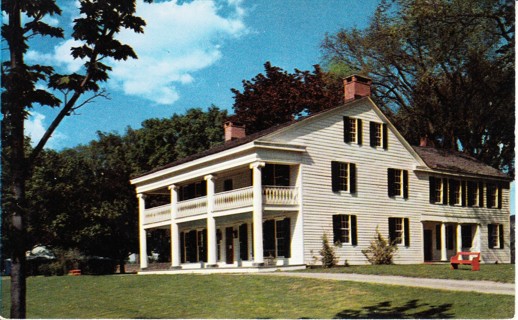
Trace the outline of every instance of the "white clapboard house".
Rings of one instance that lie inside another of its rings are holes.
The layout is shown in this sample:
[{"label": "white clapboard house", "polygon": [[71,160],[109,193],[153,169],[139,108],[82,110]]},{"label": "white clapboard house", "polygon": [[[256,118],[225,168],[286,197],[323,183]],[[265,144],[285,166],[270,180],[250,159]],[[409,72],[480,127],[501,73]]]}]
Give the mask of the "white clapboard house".
[{"label": "white clapboard house", "polygon": [[[421,146],[411,146],[370,98],[370,79],[352,75],[344,81],[345,104],[314,115],[247,136],[244,128],[230,123],[225,124],[225,143],[219,146],[159,168],[133,179],[139,203],[140,265],[143,270],[148,268],[146,234],[155,228],[166,229],[171,239],[171,269],[214,268],[245,268],[256,271],[266,266],[299,267],[316,263],[324,232],[333,244],[340,263],[367,264],[361,249],[366,249],[374,238],[377,230],[388,239],[397,243],[398,248],[394,260],[396,264],[422,263],[429,261],[447,261],[456,251],[480,251],[482,263],[510,263],[510,242],[509,177],[495,169],[462,154],[439,150],[426,145],[425,138]],[[146,206],[146,199],[155,194],[164,194],[171,198],[166,205],[152,207]]]}]

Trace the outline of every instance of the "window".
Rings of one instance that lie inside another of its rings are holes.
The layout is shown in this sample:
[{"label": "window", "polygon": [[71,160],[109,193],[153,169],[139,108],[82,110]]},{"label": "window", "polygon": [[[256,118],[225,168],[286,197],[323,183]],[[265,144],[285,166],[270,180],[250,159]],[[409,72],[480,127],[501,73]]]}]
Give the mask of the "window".
[{"label": "window", "polygon": [[353,245],[357,245],[357,219],[356,215],[340,215],[333,215],[333,243],[350,243]]},{"label": "window", "polygon": [[472,245],[472,238],[473,240],[472,233],[472,226],[470,225],[463,225],[461,226],[462,244],[462,248],[468,248],[468,252]]},{"label": "window", "polygon": [[467,184],[467,205],[471,207],[482,207],[483,205],[483,192],[482,183],[478,182],[468,181]]},{"label": "window", "polygon": [[487,183],[486,185],[487,207],[488,208],[501,208],[502,204],[502,188],[496,184],[494,183]]},{"label": "window", "polygon": [[403,244],[407,247],[410,246],[410,233],[409,231],[410,227],[408,218],[389,218],[389,239],[391,243],[396,244]]},{"label": "window", "polygon": [[362,143],[362,121],[361,119],[344,116],[343,118],[344,134],[344,142],[349,143],[356,143],[359,145],[363,144]]},{"label": "window", "polygon": [[498,248],[503,249],[504,247],[504,231],[503,224],[488,224],[488,247],[491,248]]},{"label": "window", "polygon": [[435,204],[447,204],[448,198],[448,188],[447,179],[430,176],[429,179],[430,202],[430,203]]},{"label": "window", "polygon": [[448,181],[449,187],[449,204],[452,205],[466,206],[466,199],[465,195],[466,191],[466,185],[464,181],[461,181],[453,179],[449,179]]},{"label": "window", "polygon": [[267,220],[263,222],[263,253],[264,257],[280,257],[289,258],[291,254],[291,237],[290,230],[291,226],[289,217],[282,220]]},{"label": "window", "polygon": [[224,191],[229,191],[233,190],[233,180],[231,179],[226,179],[228,180],[224,180],[224,184],[223,187]]},{"label": "window", "polygon": [[342,162],[332,161],[331,165],[332,181],[332,188],[333,192],[343,191],[347,191],[351,193],[356,193],[356,165],[352,163],[348,163]]},{"label": "window", "polygon": [[392,169],[388,168],[388,193],[389,197],[401,196],[406,199],[408,198],[408,170]]},{"label": "window", "polygon": [[383,149],[387,149],[388,143],[388,136],[387,125],[383,123],[371,122],[370,123],[370,146],[373,147],[383,147]]},{"label": "window", "polygon": [[179,190],[179,201],[182,201],[191,199],[199,197],[206,196],[207,189],[206,182],[207,181],[200,181],[198,182],[192,183],[187,185],[181,186]]},{"label": "window", "polygon": [[455,230],[454,226],[450,225],[447,225],[446,228],[446,246],[447,250],[452,250],[454,249],[455,231]]},{"label": "window", "polygon": [[289,165],[271,164],[267,164],[262,170],[262,184],[266,186],[290,186],[290,169]]}]

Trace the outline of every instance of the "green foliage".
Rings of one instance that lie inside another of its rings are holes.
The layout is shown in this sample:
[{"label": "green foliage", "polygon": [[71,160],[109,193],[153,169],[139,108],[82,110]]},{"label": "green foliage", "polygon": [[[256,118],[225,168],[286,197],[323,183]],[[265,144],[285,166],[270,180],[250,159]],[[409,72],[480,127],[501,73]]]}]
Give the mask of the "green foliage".
[{"label": "green foliage", "polygon": [[272,66],[270,62],[264,64],[265,74],[260,73],[250,80],[243,80],[243,91],[231,89],[234,95],[234,103],[233,108],[235,115],[231,118],[234,122],[246,125],[247,134],[251,134],[273,126],[291,121],[299,117],[314,113],[337,106],[343,101],[343,88],[342,81],[323,72],[319,66],[315,64],[313,72],[297,70],[293,73],[289,73],[278,67]]},{"label": "green foliage", "polygon": [[319,251],[321,258],[323,268],[330,268],[334,267],[337,263],[337,259],[335,255],[334,249],[329,243],[329,241],[326,233],[324,233],[322,237],[322,249]]},{"label": "green foliage", "polygon": [[392,260],[395,253],[398,249],[396,245],[388,242],[382,235],[376,227],[376,234],[373,241],[371,241],[370,245],[367,249],[363,249],[362,252],[369,262],[373,265],[392,264],[393,262]]},{"label": "green foliage", "polygon": [[381,2],[368,27],[362,30],[356,29],[342,30],[326,37],[322,45],[330,70],[334,71],[340,63],[373,79],[373,94],[378,105],[391,117],[407,139],[413,144],[419,144],[419,138],[427,136],[437,147],[462,151],[498,169],[514,174],[514,124],[515,120],[514,95],[515,70],[514,61],[514,3],[510,0],[485,0],[475,1],[453,0],[424,1],[420,0],[394,0]]}]

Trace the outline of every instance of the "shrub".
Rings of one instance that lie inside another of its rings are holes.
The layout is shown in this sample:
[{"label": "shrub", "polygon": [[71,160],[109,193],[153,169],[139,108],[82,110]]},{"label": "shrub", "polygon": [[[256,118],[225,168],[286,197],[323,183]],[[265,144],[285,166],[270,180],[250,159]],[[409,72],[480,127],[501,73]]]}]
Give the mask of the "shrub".
[{"label": "shrub", "polygon": [[397,250],[397,246],[388,242],[381,234],[376,227],[376,235],[368,248],[361,251],[367,259],[372,265],[390,264],[394,263],[392,261],[394,255]]},{"label": "shrub", "polygon": [[322,237],[322,248],[319,252],[322,258],[321,259],[323,268],[330,268],[336,265],[337,261],[334,250],[334,248],[329,245],[329,241],[325,232]]}]

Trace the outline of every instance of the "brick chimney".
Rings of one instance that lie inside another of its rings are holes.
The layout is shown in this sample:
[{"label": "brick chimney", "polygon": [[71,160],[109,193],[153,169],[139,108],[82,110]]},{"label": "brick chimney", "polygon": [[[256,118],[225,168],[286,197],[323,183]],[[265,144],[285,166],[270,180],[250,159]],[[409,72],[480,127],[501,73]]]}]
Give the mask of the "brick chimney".
[{"label": "brick chimney", "polygon": [[371,88],[372,80],[366,77],[358,75],[352,75],[344,79],[344,97],[345,101],[348,101],[359,98],[369,96],[371,95]]},{"label": "brick chimney", "polygon": [[225,142],[227,142],[241,138],[246,137],[245,126],[243,125],[236,124],[230,121],[228,121],[224,123],[225,140]]},{"label": "brick chimney", "polygon": [[420,147],[434,147],[434,142],[426,135],[420,138]]}]

